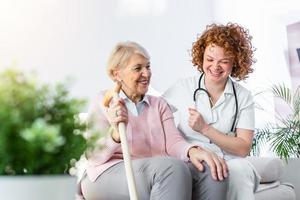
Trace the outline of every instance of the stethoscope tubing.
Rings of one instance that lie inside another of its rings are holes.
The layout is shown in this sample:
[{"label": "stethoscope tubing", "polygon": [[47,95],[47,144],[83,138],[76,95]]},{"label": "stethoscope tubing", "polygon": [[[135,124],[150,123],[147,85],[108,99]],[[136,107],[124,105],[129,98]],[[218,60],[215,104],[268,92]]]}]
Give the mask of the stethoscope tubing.
[{"label": "stethoscope tubing", "polygon": [[[233,81],[230,79],[232,82],[232,86],[235,99],[235,114],[233,123],[231,128],[231,132],[234,132],[235,128],[234,129],[237,118],[238,112],[238,103],[236,91]],[[198,84],[198,88],[194,91],[193,98],[193,99],[196,104],[196,95],[198,91],[204,91],[210,99],[210,95],[207,90],[201,87],[201,81],[204,74],[205,73],[202,73],[199,79]]]}]

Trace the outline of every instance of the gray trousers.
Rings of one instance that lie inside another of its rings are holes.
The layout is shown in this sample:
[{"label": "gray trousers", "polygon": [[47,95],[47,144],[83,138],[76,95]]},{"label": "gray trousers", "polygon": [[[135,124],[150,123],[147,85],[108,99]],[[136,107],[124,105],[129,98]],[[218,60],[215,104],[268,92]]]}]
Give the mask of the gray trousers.
[{"label": "gray trousers", "polygon": [[[191,200],[224,200],[226,195],[227,181],[219,182],[212,180],[208,166],[203,173],[198,171],[191,163],[187,164],[182,161],[169,157],[151,157],[153,158],[138,159],[132,161],[138,196],[138,200]],[[113,166],[100,175],[95,182],[91,182],[85,174],[82,180],[81,185],[83,194],[86,200],[129,200],[129,194],[126,180],[124,164],[123,161]]]},{"label": "gray trousers", "polygon": [[226,200],[226,196],[229,183],[227,177],[225,180],[221,181],[216,181],[212,178],[210,170],[207,164],[205,162],[204,165],[205,168],[203,172],[200,172],[197,168],[196,169],[192,163],[188,163],[189,168],[191,172],[193,181],[192,192],[192,200]]}]

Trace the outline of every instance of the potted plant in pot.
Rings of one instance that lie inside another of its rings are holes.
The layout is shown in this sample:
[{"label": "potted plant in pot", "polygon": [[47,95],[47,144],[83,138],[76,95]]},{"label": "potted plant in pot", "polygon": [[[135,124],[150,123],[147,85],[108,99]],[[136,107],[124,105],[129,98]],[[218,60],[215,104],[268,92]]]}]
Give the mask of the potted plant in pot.
[{"label": "potted plant in pot", "polygon": [[262,147],[266,142],[270,142],[271,149],[281,158],[285,159],[287,161],[288,159],[293,157],[300,158],[300,86],[296,89],[294,93],[289,88],[282,84],[283,85],[276,85],[272,87],[272,92],[275,98],[279,98],[290,108],[285,111],[288,112],[284,115],[280,114],[276,116],[277,123],[269,123],[265,128],[257,130],[252,149],[255,152],[259,152],[260,147]]},{"label": "potted plant in pot", "polygon": [[[37,199],[62,199],[66,200],[75,198],[76,182],[76,178],[68,175],[68,171],[74,161],[79,159],[86,149],[86,142],[82,134],[85,129],[85,124],[80,123],[78,115],[84,107],[85,101],[81,99],[70,97],[66,83],[59,83],[53,86],[39,82],[35,75],[26,73],[13,69],[9,69],[0,73],[0,193],[1,199],[28,199],[32,200]],[[54,183],[54,188],[50,185]],[[62,195],[58,193],[62,191]]]}]

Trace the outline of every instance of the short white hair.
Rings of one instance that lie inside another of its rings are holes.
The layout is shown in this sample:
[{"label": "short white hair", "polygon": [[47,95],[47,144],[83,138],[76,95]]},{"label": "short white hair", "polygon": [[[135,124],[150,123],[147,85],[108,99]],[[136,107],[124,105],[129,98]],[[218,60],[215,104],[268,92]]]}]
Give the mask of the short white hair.
[{"label": "short white hair", "polygon": [[109,76],[112,80],[114,80],[113,71],[120,68],[120,67],[125,66],[133,54],[138,54],[144,57],[149,60],[150,60],[150,58],[149,54],[144,47],[143,47],[139,44],[135,42],[129,41],[125,41],[127,42],[119,42],[112,51],[109,57],[107,65],[107,72]]}]

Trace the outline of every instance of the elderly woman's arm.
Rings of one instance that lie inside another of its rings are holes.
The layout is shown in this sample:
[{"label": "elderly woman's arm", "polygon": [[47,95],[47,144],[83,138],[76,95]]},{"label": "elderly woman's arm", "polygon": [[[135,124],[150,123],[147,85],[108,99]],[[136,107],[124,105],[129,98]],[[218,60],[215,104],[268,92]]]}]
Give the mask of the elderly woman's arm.
[{"label": "elderly woman's arm", "polygon": [[88,115],[88,124],[87,139],[99,139],[91,142],[95,144],[93,148],[87,150],[87,156],[90,161],[94,161],[98,164],[102,164],[106,162],[121,148],[119,143],[115,141],[112,137],[113,130],[108,120],[107,113],[106,114],[107,109],[102,105],[102,101],[104,92],[102,92],[91,105]]}]

